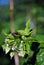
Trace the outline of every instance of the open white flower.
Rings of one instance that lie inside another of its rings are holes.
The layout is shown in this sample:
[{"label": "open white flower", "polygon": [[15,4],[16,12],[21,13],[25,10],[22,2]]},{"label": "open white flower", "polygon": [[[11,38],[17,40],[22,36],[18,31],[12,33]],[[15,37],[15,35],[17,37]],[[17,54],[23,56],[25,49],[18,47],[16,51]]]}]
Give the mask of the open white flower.
[{"label": "open white flower", "polygon": [[15,47],[13,45],[12,50],[15,50]]},{"label": "open white flower", "polygon": [[19,56],[24,57],[25,53],[25,51],[20,51],[18,54]]},{"label": "open white flower", "polygon": [[23,43],[23,41],[20,42]]},{"label": "open white flower", "polygon": [[8,47],[5,48],[5,53],[7,54],[10,50],[10,48]]},{"label": "open white flower", "polygon": [[13,57],[15,53],[13,52],[11,52],[10,55],[11,59]]},{"label": "open white flower", "polygon": [[7,48],[9,45],[10,44],[6,44]]}]

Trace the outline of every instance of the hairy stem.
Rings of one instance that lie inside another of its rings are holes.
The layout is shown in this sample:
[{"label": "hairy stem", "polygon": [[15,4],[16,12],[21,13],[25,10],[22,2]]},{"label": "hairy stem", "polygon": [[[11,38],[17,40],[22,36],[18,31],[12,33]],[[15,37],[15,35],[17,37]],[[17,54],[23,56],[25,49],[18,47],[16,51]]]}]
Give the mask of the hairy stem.
[{"label": "hairy stem", "polygon": [[19,65],[19,57],[17,52],[15,52],[14,59],[14,61],[15,65]]}]

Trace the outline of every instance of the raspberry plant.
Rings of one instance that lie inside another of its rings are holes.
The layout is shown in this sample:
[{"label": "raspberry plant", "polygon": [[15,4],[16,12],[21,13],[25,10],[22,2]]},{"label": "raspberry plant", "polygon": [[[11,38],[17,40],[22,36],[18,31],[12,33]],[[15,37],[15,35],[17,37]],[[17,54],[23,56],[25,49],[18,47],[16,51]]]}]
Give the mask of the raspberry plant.
[{"label": "raspberry plant", "polygon": [[14,55],[16,51],[17,52],[19,56],[24,57],[25,54],[28,54],[29,56],[30,50],[30,43],[33,41],[32,36],[32,29],[30,27],[30,21],[29,19],[26,23],[26,26],[24,30],[18,30],[17,33],[15,33],[5,34],[5,38],[4,43],[2,46],[2,47],[5,52],[6,55],[9,51],[10,53],[10,54],[11,59]]}]

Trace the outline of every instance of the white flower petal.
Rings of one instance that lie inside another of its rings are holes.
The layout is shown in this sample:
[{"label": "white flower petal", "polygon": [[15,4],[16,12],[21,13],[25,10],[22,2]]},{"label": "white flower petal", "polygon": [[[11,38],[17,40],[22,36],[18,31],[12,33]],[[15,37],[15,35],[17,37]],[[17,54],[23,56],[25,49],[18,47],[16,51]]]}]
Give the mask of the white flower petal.
[{"label": "white flower petal", "polygon": [[5,51],[6,55],[10,50],[10,48],[8,47],[6,47]]},{"label": "white flower petal", "polygon": [[11,59],[13,57],[15,53],[13,52],[11,52],[10,55]]}]

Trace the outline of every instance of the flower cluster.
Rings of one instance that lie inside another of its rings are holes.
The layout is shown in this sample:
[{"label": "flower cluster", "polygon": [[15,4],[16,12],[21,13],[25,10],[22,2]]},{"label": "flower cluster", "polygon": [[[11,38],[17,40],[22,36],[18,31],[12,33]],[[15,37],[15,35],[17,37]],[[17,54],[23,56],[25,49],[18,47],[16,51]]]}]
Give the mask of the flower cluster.
[{"label": "flower cluster", "polygon": [[31,30],[30,28],[30,24],[29,20],[26,24],[26,28],[23,30],[19,30],[18,32],[21,36],[21,40],[20,38],[15,36],[15,37],[10,33],[11,34],[6,34],[6,36],[3,46],[2,44],[3,49],[7,55],[8,52],[10,52],[11,59],[14,55],[16,51],[17,53],[18,51],[18,55],[24,57],[25,53],[29,54],[30,52],[30,45],[31,39],[30,41],[32,31],[29,30]]}]

